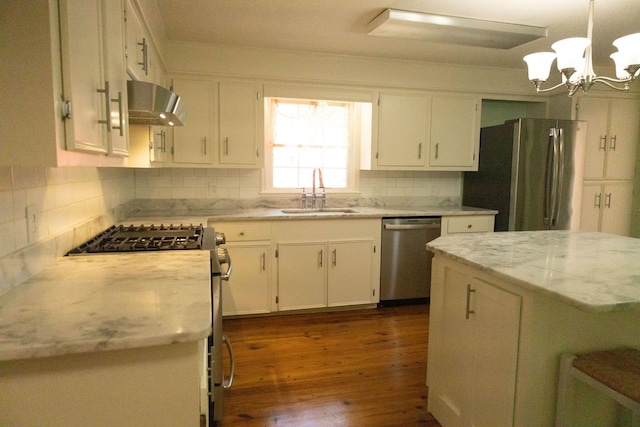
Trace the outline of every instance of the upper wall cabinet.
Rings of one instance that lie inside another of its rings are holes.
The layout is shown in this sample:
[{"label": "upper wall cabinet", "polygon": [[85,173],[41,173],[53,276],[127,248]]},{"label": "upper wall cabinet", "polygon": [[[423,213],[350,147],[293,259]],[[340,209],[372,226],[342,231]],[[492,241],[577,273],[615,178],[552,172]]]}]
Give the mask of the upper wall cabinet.
[{"label": "upper wall cabinet", "polygon": [[432,99],[431,120],[431,135],[429,147],[429,169],[438,170],[459,170],[472,171],[478,169],[478,160],[481,112],[480,110],[481,100],[474,96],[434,95]]},{"label": "upper wall cabinet", "polygon": [[[69,166],[73,165],[112,166],[126,166],[127,142],[126,87],[124,77],[123,8],[121,2],[102,0],[75,0],[40,2],[26,2],[14,0],[0,2],[0,16],[12,18],[2,20],[0,67],[3,81],[12,82],[0,88],[3,99],[11,99],[12,103],[3,103],[1,112],[7,126],[1,126],[0,163],[6,165]],[[25,54],[24,46],[29,46],[29,55]]]},{"label": "upper wall cabinet", "polygon": [[127,105],[126,75],[124,49],[124,25],[122,4],[116,1],[102,0],[68,0],[60,2],[60,20],[62,52],[63,89],[65,129],[67,149],[123,156],[128,155],[127,128],[128,122],[126,113]]},{"label": "upper wall cabinet", "polygon": [[262,163],[261,151],[264,132],[264,103],[262,95],[262,85],[244,82],[220,82],[218,95],[219,131],[218,164],[225,167],[259,167]]},{"label": "upper wall cabinet", "polygon": [[214,121],[214,114],[215,84],[209,81],[202,80],[174,79],[174,89],[182,98],[188,109],[188,113],[183,126],[173,128],[174,164],[188,164],[213,166],[213,138],[215,126]]},{"label": "upper wall cabinet", "polygon": [[633,179],[634,175],[635,157],[638,141],[638,128],[640,121],[640,102],[632,99],[581,98],[577,102],[577,119],[588,121],[587,136],[587,144],[584,179]]},{"label": "upper wall cabinet", "polygon": [[127,71],[133,79],[155,83],[163,86],[165,85],[164,78],[165,74],[160,62],[159,55],[153,44],[152,39],[146,30],[138,11],[131,0],[126,0],[125,10],[126,32],[126,47]]},{"label": "upper wall cabinet", "polygon": [[478,161],[480,114],[480,99],[474,96],[431,94],[418,91],[384,91],[379,93],[377,108],[374,108],[371,155],[371,159],[364,159],[362,168],[384,170],[427,170],[452,171],[477,170]]}]

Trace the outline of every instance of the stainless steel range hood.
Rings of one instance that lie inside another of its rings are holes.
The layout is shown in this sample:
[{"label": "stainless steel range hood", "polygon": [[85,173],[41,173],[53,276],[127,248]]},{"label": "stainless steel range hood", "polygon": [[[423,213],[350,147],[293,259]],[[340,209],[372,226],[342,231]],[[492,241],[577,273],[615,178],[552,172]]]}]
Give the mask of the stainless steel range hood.
[{"label": "stainless steel range hood", "polygon": [[127,82],[128,108],[129,124],[155,125],[174,126],[183,126],[186,114],[186,110],[181,98],[169,89],[147,82],[131,80]]}]

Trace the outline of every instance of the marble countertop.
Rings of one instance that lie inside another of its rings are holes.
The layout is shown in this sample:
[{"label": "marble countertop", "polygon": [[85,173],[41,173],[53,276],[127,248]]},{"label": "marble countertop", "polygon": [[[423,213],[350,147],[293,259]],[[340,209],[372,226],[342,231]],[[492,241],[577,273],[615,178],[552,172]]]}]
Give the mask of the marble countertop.
[{"label": "marble countertop", "polygon": [[438,206],[430,207],[426,206],[420,207],[385,207],[381,208],[352,206],[344,208],[353,210],[357,212],[336,212],[333,207],[326,211],[309,209],[303,213],[286,213],[294,208],[264,208],[221,210],[212,211],[206,215],[209,223],[219,221],[258,220],[297,220],[327,218],[341,218],[346,219],[396,217],[425,216],[450,216],[473,215],[495,215],[498,211],[461,206],[442,207]]},{"label": "marble countertop", "polygon": [[131,348],[194,341],[209,336],[211,329],[210,277],[210,260],[208,251],[170,251],[62,257],[12,290],[0,296],[0,360],[11,360]]},{"label": "marble countertop", "polygon": [[427,244],[427,248],[435,253],[455,260],[476,268],[490,275],[527,289],[546,295],[590,312],[605,312],[621,310],[640,310],[640,239],[590,232],[552,231],[531,232],[505,232],[482,234],[460,234],[443,236]]}]

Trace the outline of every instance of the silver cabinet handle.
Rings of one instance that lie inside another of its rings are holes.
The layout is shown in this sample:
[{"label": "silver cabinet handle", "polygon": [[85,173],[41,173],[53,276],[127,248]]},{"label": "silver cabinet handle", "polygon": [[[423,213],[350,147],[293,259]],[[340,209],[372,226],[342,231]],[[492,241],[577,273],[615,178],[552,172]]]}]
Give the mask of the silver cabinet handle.
[{"label": "silver cabinet handle", "polygon": [[471,314],[472,314],[476,313],[472,310],[470,308],[471,293],[476,293],[475,289],[471,289],[471,284],[467,284],[466,304],[466,319],[469,319]]},{"label": "silver cabinet handle", "polygon": [[228,156],[229,154],[229,138],[227,137],[225,137],[225,147],[224,152],[225,156]]},{"label": "silver cabinet handle", "polygon": [[203,137],[203,155],[206,156],[207,154],[207,136]]},{"label": "silver cabinet handle", "polygon": [[124,123],[123,119],[122,98],[122,92],[118,92],[118,98],[112,99],[111,98],[111,102],[117,102],[118,106],[118,108],[119,126],[112,126],[112,129],[118,129],[120,134],[118,135],[123,136]]},{"label": "silver cabinet handle", "polygon": [[421,159],[422,157],[422,145],[424,144],[420,143],[419,142],[418,153],[418,159]]},{"label": "silver cabinet handle", "polygon": [[604,136],[600,136],[600,144],[599,149],[601,150],[605,150],[606,148],[606,143],[607,137],[606,135]]},{"label": "silver cabinet handle", "polygon": [[109,82],[105,80],[104,89],[97,89],[97,92],[105,94],[105,113],[107,117],[106,120],[98,120],[98,123],[102,124],[106,124],[108,132],[111,132],[110,108],[110,103],[111,101],[109,89]]},{"label": "silver cabinet handle", "polygon": [[143,58],[141,63],[140,61],[137,65],[141,65],[142,70],[145,72],[145,75],[148,75],[148,46],[146,42],[146,38],[143,38],[141,43],[137,44],[142,47]]},{"label": "silver cabinet handle", "polygon": [[435,159],[437,160],[439,157],[439,143],[436,143],[435,146]]},{"label": "silver cabinet handle", "polygon": [[229,389],[231,386],[234,378],[235,368],[235,359],[231,343],[227,336],[223,334],[222,341],[225,345],[227,349],[229,354],[230,364],[230,373],[229,378],[225,380],[223,378],[223,385],[222,383],[224,389]]},{"label": "silver cabinet handle", "polygon": [[601,193],[597,193],[595,196],[595,206],[596,208],[600,208],[601,207],[601,203],[602,195]]},{"label": "silver cabinet handle", "polygon": [[607,193],[605,196],[605,207],[607,208],[611,208],[611,203],[612,193]]},{"label": "silver cabinet handle", "polygon": [[612,151],[615,151],[616,149],[617,136],[615,135],[610,137],[610,145],[609,149]]},{"label": "silver cabinet handle", "polygon": [[337,249],[334,249],[332,253],[332,263],[335,268],[337,265]]},{"label": "silver cabinet handle", "polygon": [[262,254],[262,271],[266,271],[266,254],[264,251]]},{"label": "silver cabinet handle", "polygon": [[323,250],[320,250],[319,253],[319,267],[323,267]]}]

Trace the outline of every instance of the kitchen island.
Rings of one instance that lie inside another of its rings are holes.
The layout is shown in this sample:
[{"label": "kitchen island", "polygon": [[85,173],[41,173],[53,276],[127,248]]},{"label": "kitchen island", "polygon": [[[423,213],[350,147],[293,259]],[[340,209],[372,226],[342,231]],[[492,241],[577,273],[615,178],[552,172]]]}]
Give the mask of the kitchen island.
[{"label": "kitchen island", "polygon": [[[514,232],[444,236],[428,244],[427,248],[435,253],[432,285],[427,382],[429,388],[428,409],[444,427],[455,425],[494,426],[498,425],[547,426],[554,423],[559,356],[564,352],[580,352],[626,346],[640,347],[640,240],[599,233],[559,231],[535,232]],[[611,402],[587,389],[578,389],[578,400],[588,409],[574,415],[577,426],[587,420],[594,425],[616,425],[616,421],[629,416]]]},{"label": "kitchen island", "polygon": [[210,260],[208,251],[164,251],[63,257],[0,298],[0,425],[197,425],[200,413],[200,392],[204,358],[204,340],[211,332]]}]

